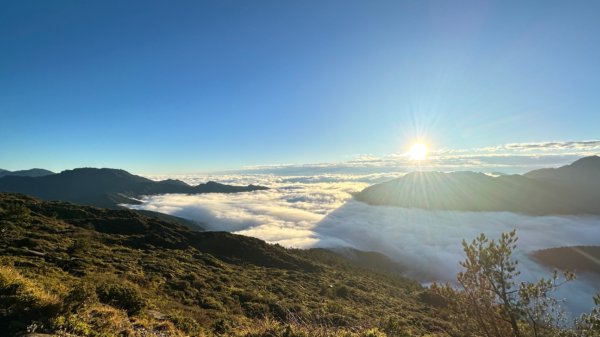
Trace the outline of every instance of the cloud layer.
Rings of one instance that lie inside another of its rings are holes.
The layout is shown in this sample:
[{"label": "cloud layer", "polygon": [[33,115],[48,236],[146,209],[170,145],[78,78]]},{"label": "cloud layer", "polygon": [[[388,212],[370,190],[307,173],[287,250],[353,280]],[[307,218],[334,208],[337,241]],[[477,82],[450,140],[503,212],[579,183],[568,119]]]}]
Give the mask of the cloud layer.
[{"label": "cloud layer", "polygon": [[[224,230],[257,237],[267,241],[290,247],[311,247],[319,242],[318,235],[312,230],[323,217],[339,207],[351,197],[351,193],[361,190],[369,184],[350,176],[346,178],[332,175],[316,177],[279,177],[264,175],[254,177],[251,183],[273,187],[269,190],[231,194],[209,194],[187,195],[174,194],[145,197],[142,205],[130,206],[134,208],[142,208],[167,213],[201,222],[210,230]],[[240,184],[248,184],[252,178],[247,176],[223,176],[217,181]],[[195,183],[200,182],[187,178],[188,182]]]},{"label": "cloud layer", "polygon": [[[548,275],[550,271],[531,260],[527,253],[540,249],[574,245],[598,245],[600,234],[600,217],[551,216],[535,217],[506,212],[473,212],[431,211],[381,206],[372,206],[352,200],[323,218],[314,229],[320,239],[319,245],[326,246],[340,245],[381,252],[395,259],[409,270],[408,276],[426,282],[434,280],[453,281],[460,268],[459,261],[464,259],[461,243],[463,238],[469,240],[484,232],[488,237],[497,238],[502,233],[516,228],[519,236],[519,249],[516,254],[520,262],[523,279],[532,281]],[[591,296],[600,289],[594,287],[598,280],[593,280],[585,275],[580,275],[580,279],[566,286],[558,293],[559,297],[569,299],[567,305],[571,311],[578,312],[588,311],[592,304]]]},{"label": "cloud layer", "polygon": [[[551,216],[537,217],[504,212],[468,212],[430,211],[381,206],[372,206],[352,200],[351,193],[361,190],[373,182],[391,178],[389,174],[346,175],[332,174],[313,176],[280,176],[264,174],[259,175],[199,176],[176,177],[191,183],[198,183],[211,179],[234,184],[261,184],[273,187],[269,190],[233,194],[165,195],[145,197],[142,205],[131,206],[167,213],[202,222],[209,230],[223,230],[259,238],[269,242],[297,248],[350,246],[363,250],[383,252],[407,268],[409,276],[424,282],[433,280],[452,281],[459,270],[459,261],[464,259],[461,244],[463,238],[469,240],[482,233],[495,238],[501,233],[516,228],[520,237],[518,254],[525,279],[533,279],[548,275],[548,271],[529,259],[527,253],[538,249],[574,245],[600,245],[600,217]],[[582,279],[563,289],[559,295],[570,299],[569,309],[579,312],[588,310],[592,303],[591,298],[595,290],[588,279]]]}]

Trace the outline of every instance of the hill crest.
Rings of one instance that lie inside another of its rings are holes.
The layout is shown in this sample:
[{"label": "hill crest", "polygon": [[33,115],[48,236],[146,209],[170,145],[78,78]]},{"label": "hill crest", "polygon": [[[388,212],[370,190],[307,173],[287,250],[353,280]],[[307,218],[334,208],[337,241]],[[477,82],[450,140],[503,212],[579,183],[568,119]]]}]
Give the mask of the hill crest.
[{"label": "hill crest", "polygon": [[245,186],[237,186],[221,184],[216,182],[209,182],[192,186],[182,181],[170,179],[160,181],[156,181],[130,173],[124,170],[108,168],[78,168],[70,170],[66,170],[59,173],[45,176],[35,177],[9,176],[0,177],[0,191],[26,194],[47,200],[59,200],[101,207],[109,207],[114,208],[123,203],[139,203],[136,199],[144,195],[151,195],[173,193],[195,194],[200,193],[228,193],[245,192],[268,189],[267,187],[251,185]]},{"label": "hill crest", "polygon": [[460,171],[447,173],[437,172],[413,172],[394,180],[370,186],[355,195],[356,199],[370,204],[439,210],[474,211],[506,211],[538,215],[561,214],[600,214],[600,157],[594,156],[580,159],[573,163],[556,169],[544,169],[532,171],[522,175],[502,175],[493,177],[485,174],[467,171]]}]

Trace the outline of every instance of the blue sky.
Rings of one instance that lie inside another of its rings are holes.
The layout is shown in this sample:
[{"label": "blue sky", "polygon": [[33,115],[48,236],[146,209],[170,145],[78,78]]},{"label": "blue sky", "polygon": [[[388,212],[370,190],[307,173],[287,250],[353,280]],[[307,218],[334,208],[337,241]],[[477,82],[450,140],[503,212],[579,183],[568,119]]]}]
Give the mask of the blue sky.
[{"label": "blue sky", "polygon": [[382,156],[405,152],[410,143],[421,137],[433,149],[471,149],[526,142],[594,140],[600,138],[600,19],[600,1],[134,1],[15,1],[0,4],[0,169],[43,167],[55,170],[84,166],[118,167],[146,173],[212,171],[255,165],[349,161],[361,153]]}]

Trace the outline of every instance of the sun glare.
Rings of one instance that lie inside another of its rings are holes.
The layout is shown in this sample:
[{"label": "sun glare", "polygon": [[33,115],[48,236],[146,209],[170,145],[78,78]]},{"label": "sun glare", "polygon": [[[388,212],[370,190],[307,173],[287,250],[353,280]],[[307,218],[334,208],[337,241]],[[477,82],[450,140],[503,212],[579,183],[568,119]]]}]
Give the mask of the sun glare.
[{"label": "sun glare", "polygon": [[421,143],[415,143],[411,146],[410,153],[410,159],[418,161],[426,159],[427,155],[427,147],[425,144]]}]

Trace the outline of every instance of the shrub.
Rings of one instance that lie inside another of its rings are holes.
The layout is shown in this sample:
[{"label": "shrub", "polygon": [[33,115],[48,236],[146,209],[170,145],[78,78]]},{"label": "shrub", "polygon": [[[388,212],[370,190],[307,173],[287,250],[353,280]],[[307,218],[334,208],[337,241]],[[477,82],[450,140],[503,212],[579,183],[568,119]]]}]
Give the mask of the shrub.
[{"label": "shrub", "polygon": [[64,300],[65,309],[68,311],[73,311],[85,306],[92,304],[98,301],[98,298],[96,292],[96,288],[92,284],[85,282],[80,282],[71,289],[67,295]]},{"label": "shrub", "polygon": [[232,329],[230,325],[226,320],[222,319],[220,319],[213,324],[212,329],[215,334],[220,335],[225,335],[231,332]]},{"label": "shrub", "polygon": [[22,203],[14,202],[8,202],[0,204],[0,240],[10,240],[11,237],[15,236],[16,228],[14,227],[20,224],[29,222],[31,218],[30,214],[30,210]]},{"label": "shrub", "polygon": [[376,328],[374,328],[366,331],[361,334],[361,337],[386,337],[386,333],[382,332]]},{"label": "shrub", "polygon": [[68,248],[67,251],[68,254],[73,255],[78,254],[82,254],[89,250],[91,245],[90,241],[84,238],[76,238]]},{"label": "shrub", "polygon": [[101,337],[112,337],[121,336],[131,327],[131,323],[123,310],[117,309],[110,306],[100,304],[96,304],[82,309],[75,313],[66,313],[55,318],[52,323],[52,328],[61,335],[72,336],[73,334],[78,336]]},{"label": "shrub", "polygon": [[68,314],[66,315],[61,315],[55,318],[52,323],[52,327],[57,330],[62,332],[66,332],[80,335],[87,336],[91,334],[93,330],[91,326],[81,316],[74,314]]},{"label": "shrub", "polygon": [[583,314],[579,318],[575,320],[575,330],[574,332],[577,337],[596,337],[600,336],[600,294],[597,294],[594,298],[595,306],[590,313]]},{"label": "shrub", "polygon": [[30,220],[30,216],[31,212],[23,203],[17,202],[8,202],[1,205],[0,209],[0,213],[4,219],[14,222],[26,222]]},{"label": "shrub", "polygon": [[344,285],[339,285],[335,290],[335,292],[336,296],[347,299],[351,297],[351,291],[348,287]]},{"label": "shrub", "polygon": [[225,308],[221,302],[213,297],[209,296],[204,296],[199,298],[199,306],[205,309],[210,309],[222,311],[225,311]]},{"label": "shrub", "polygon": [[190,317],[178,313],[176,314],[172,314],[168,316],[169,321],[173,323],[177,329],[181,330],[189,335],[195,336],[199,335],[204,331],[200,325],[197,321]]},{"label": "shrub", "polygon": [[519,275],[518,262],[512,257],[517,241],[516,230],[502,234],[498,240],[490,240],[483,233],[470,243],[463,240],[463,248],[466,255],[466,260],[460,263],[464,270],[458,274],[457,279],[462,289],[458,291],[448,285],[442,286],[433,284],[430,290],[446,299],[449,307],[455,318],[462,323],[462,330],[471,334],[500,337],[551,336],[561,329],[561,312],[555,299],[549,294],[562,284],[575,278],[572,273],[565,272],[564,280],[560,281],[557,271],[548,279],[543,278],[536,282],[516,282]]},{"label": "shrub", "polygon": [[130,315],[136,315],[144,308],[146,304],[144,299],[135,287],[124,282],[106,281],[96,287],[96,293],[100,302],[125,310]]},{"label": "shrub", "polygon": [[269,307],[268,305],[263,303],[249,302],[244,302],[242,305],[244,312],[246,316],[254,318],[266,316],[269,312]]},{"label": "shrub", "polygon": [[[45,321],[59,311],[60,305],[58,298],[52,294],[48,293],[34,282],[25,278],[17,271],[13,267],[0,266],[0,311],[5,313],[4,319],[14,325],[26,326],[34,320],[40,322]],[[3,323],[0,319],[0,330],[9,328],[3,327]]]}]

